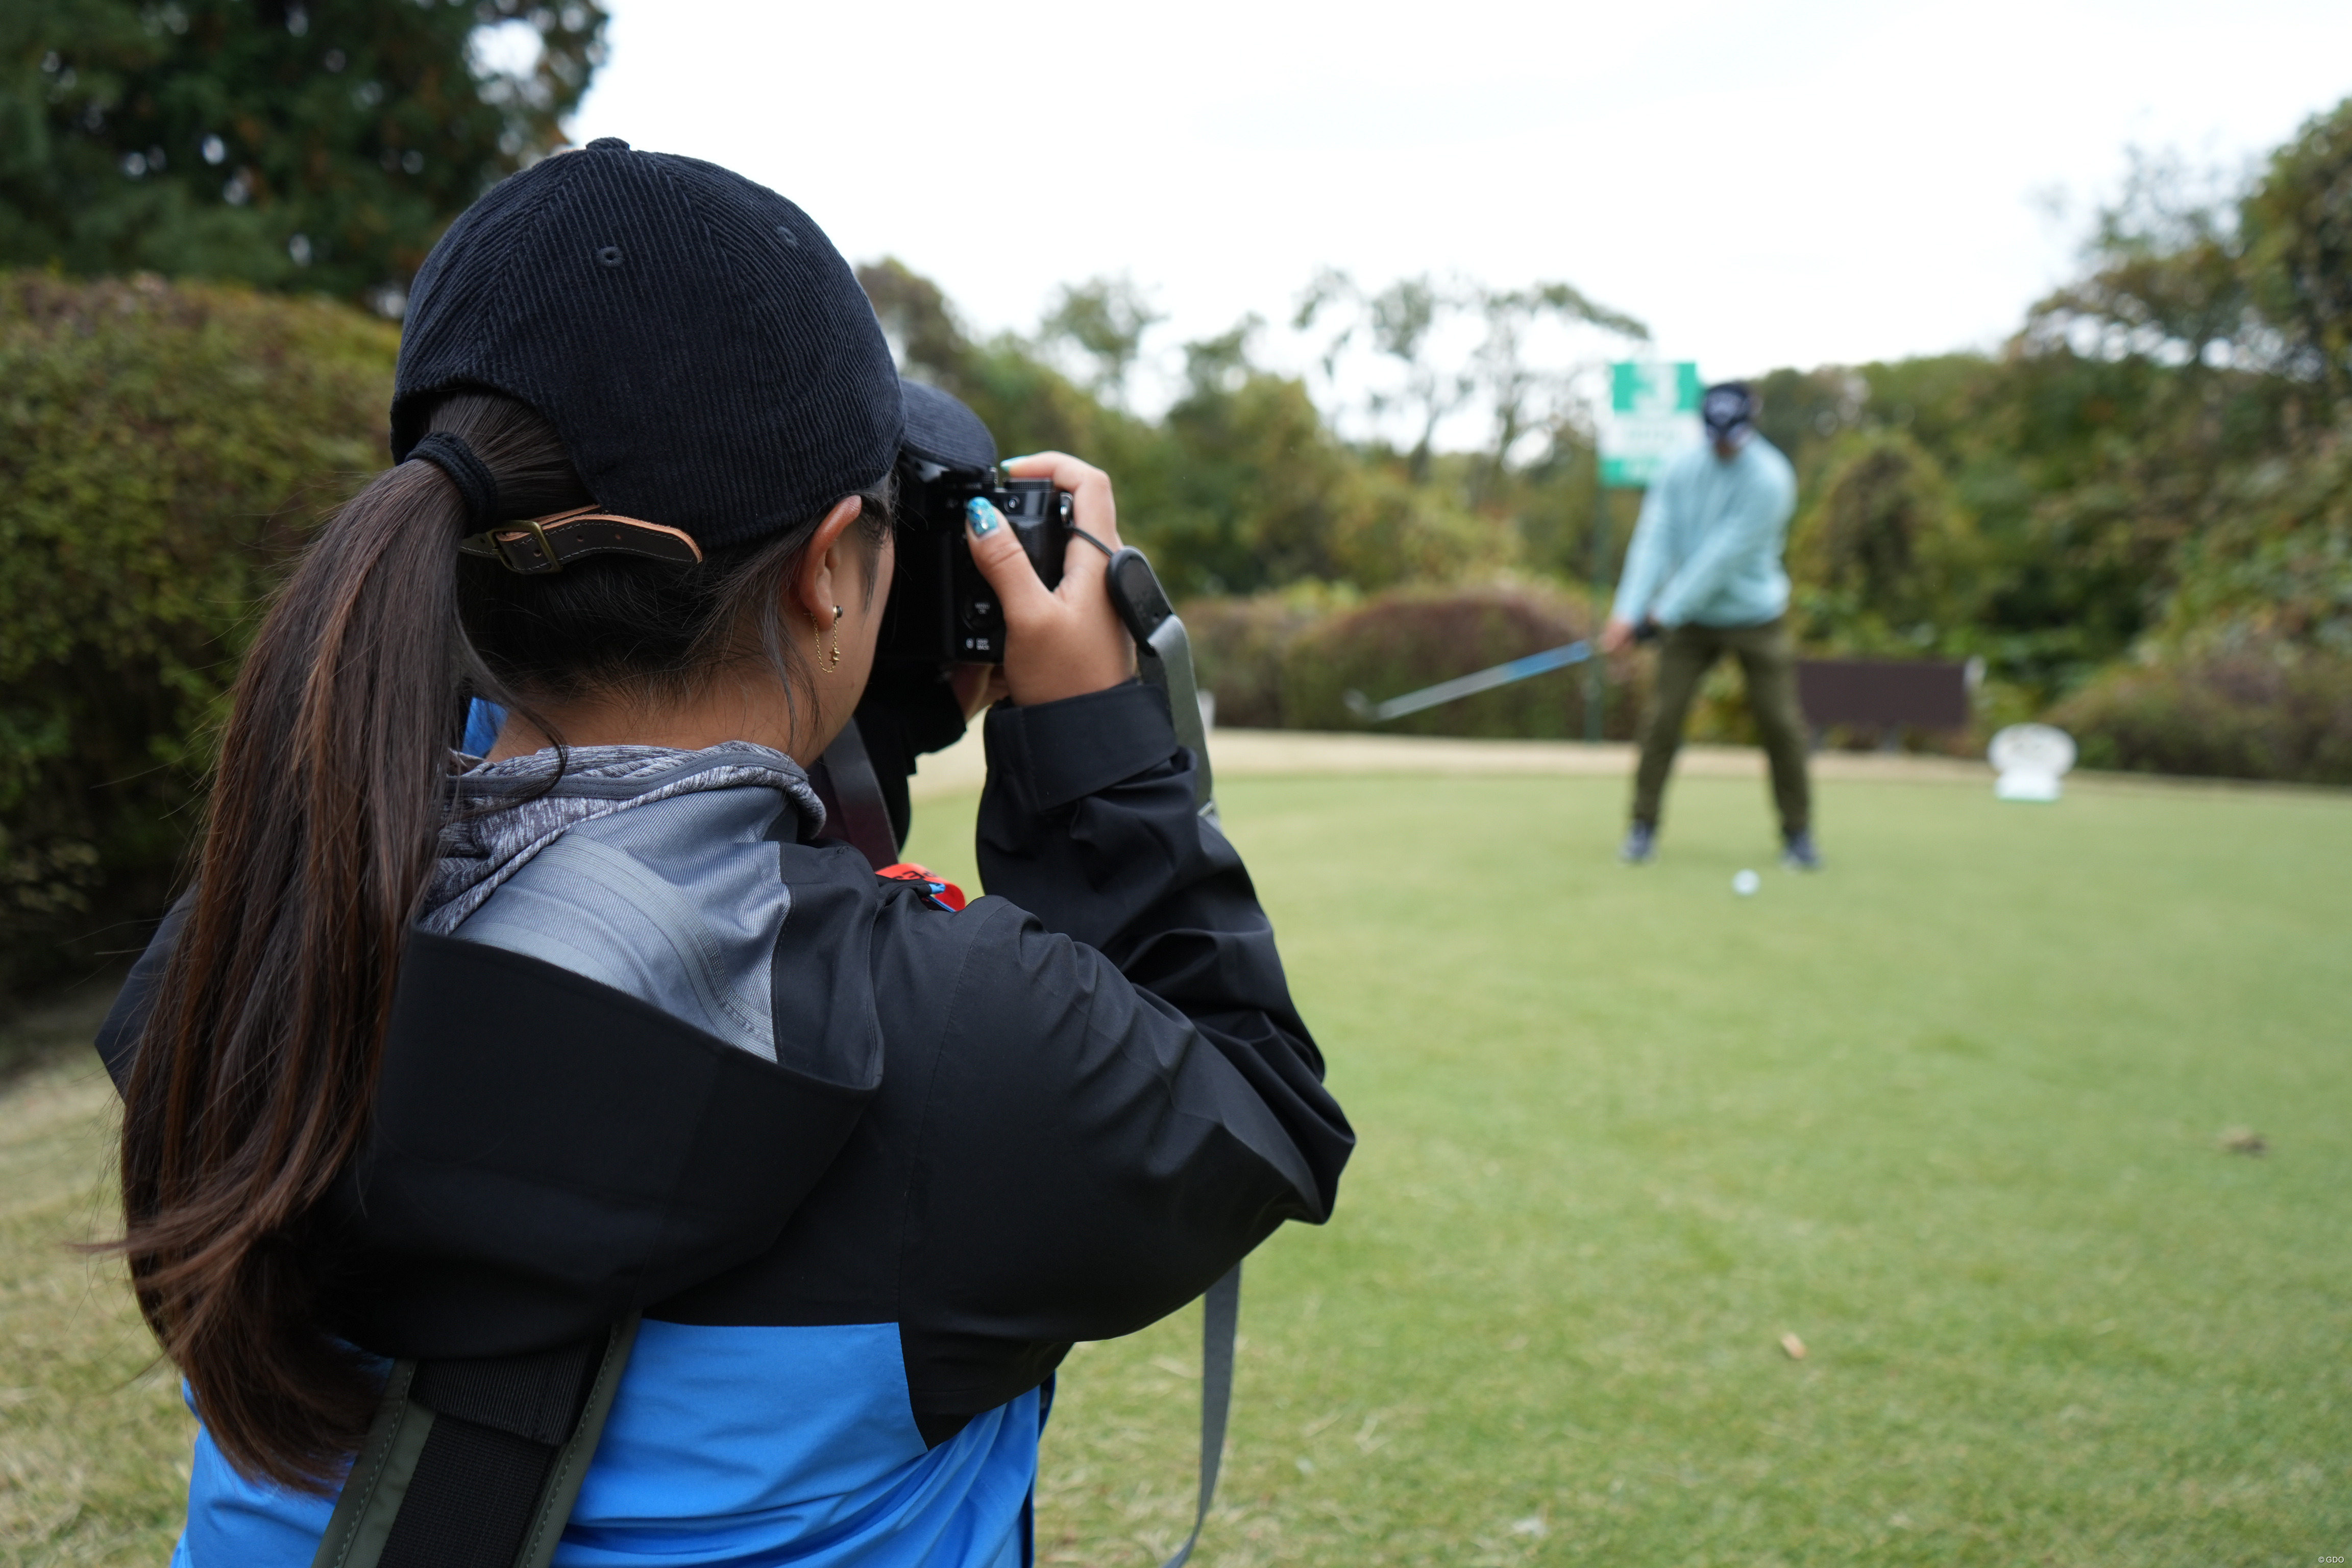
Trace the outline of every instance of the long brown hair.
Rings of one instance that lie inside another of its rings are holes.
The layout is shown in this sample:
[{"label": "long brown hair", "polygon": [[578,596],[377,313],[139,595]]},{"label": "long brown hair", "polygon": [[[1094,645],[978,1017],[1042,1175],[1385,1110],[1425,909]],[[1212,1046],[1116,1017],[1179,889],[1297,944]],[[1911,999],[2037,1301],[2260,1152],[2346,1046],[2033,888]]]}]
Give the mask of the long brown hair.
[{"label": "long brown hair", "polygon": [[[378,1392],[364,1358],[318,1321],[321,1281],[306,1221],[365,1138],[400,957],[434,866],[466,696],[483,693],[514,705],[582,688],[637,682],[675,689],[732,657],[762,655],[795,674],[777,618],[783,587],[816,519],[683,569],[595,559],[543,581],[457,556],[466,511],[440,470],[415,461],[389,469],[324,525],[269,611],[234,690],[185,923],[159,986],[126,1091],[121,1169],[129,1264],[141,1309],[165,1352],[185,1375],[213,1440],[239,1470],[298,1488],[331,1485],[363,1436]],[[548,423],[513,399],[468,392],[443,399],[429,425],[462,436],[493,472],[508,515],[539,515],[592,500]],[[870,543],[889,525],[886,489],[868,495],[859,532]]]}]

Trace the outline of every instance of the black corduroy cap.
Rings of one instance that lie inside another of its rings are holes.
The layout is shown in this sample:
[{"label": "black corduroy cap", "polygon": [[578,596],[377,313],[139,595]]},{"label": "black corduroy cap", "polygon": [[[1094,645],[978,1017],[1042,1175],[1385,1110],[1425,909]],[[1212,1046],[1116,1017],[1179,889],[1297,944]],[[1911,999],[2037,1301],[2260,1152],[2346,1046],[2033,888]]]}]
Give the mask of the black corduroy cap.
[{"label": "black corduroy cap", "polygon": [[898,380],[879,323],[850,268],[818,226],[786,198],[719,166],[682,156],[636,152],[607,137],[508,177],[461,215],[427,258],[410,292],[392,408],[392,453],[406,458],[437,395],[467,386],[501,392],[526,403],[551,423],[599,506],[682,530],[708,547],[753,541],[817,516],[844,496],[880,482],[897,459],[905,417]]}]

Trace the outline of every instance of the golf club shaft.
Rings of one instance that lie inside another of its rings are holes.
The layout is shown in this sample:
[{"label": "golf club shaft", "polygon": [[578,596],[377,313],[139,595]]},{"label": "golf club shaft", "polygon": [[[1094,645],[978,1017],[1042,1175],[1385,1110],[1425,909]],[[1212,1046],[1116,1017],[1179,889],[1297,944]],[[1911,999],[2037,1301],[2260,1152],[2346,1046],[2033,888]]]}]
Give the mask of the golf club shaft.
[{"label": "golf club shaft", "polygon": [[1370,716],[1376,721],[1386,721],[1543,673],[1578,664],[1592,656],[1589,642],[1580,640],[1431,686],[1371,706]]}]

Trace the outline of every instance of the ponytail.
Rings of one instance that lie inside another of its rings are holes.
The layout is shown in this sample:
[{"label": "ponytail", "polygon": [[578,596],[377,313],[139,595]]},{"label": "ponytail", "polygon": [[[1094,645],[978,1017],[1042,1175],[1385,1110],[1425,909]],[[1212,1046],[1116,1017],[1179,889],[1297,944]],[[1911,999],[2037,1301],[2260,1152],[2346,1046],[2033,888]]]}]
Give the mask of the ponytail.
[{"label": "ponytail", "polygon": [[[142,1314],[186,1378],[213,1439],[237,1468],[286,1485],[328,1485],[366,1432],[377,1390],[364,1363],[318,1324],[316,1276],[300,1257],[306,1218],[354,1153],[367,1127],[400,954],[435,862],[451,748],[459,735],[464,682],[479,679],[457,616],[456,560],[468,510],[446,474],[425,462],[392,468],[324,526],[269,612],[233,692],[188,917],[163,978],[125,1095],[121,1170],[129,1268]],[[522,405],[483,395],[447,399],[433,422],[467,439],[517,510],[569,502],[581,488],[551,429]]]},{"label": "ponytail", "polygon": [[[142,1310],[222,1452],[240,1471],[293,1487],[331,1487],[366,1433],[379,1390],[365,1358],[320,1323],[323,1247],[310,1216],[366,1136],[400,958],[434,868],[466,695],[477,692],[516,710],[561,745],[535,703],[598,689],[682,691],[745,659],[765,659],[790,689],[805,679],[782,619],[784,587],[819,519],[811,518],[677,568],[604,557],[543,577],[523,577],[457,551],[488,494],[508,517],[539,516],[591,500],[552,426],[524,405],[490,393],[463,392],[443,398],[428,423],[463,443],[447,472],[448,443],[386,472],[325,525],[271,609],[235,688],[188,915],[163,976],[124,1096],[121,1171],[129,1268]],[[860,537],[875,550],[891,524],[888,480],[862,494]]]}]

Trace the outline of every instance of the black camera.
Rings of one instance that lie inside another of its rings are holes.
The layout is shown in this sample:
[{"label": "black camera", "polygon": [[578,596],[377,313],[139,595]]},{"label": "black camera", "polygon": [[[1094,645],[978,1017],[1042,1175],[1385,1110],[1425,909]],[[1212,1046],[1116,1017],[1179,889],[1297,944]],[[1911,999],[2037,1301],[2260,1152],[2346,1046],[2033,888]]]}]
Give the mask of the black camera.
[{"label": "black camera", "polygon": [[[993,437],[974,412],[939,388],[903,381],[905,426],[897,468],[896,569],[879,634],[877,673],[895,668],[899,676],[930,683],[956,662],[1002,663],[1006,634],[1001,604],[972,560],[965,532],[970,500],[986,498],[1003,513],[1040,579],[1049,589],[1058,585],[1074,530],[1073,497],[1046,479],[1000,479]],[[1138,677],[1165,693],[1178,739],[1194,756],[1194,789],[1203,816],[1215,821],[1206,738],[1186,629],[1144,554],[1132,547],[1112,552],[1106,567],[1108,597],[1135,642]],[[859,742],[856,767],[874,777]],[[887,825],[875,837],[877,849],[888,837]]]},{"label": "black camera", "polygon": [[994,439],[982,421],[961,402],[936,388],[911,382],[904,384],[906,431],[897,468],[898,524],[894,580],[879,637],[877,660],[898,665],[1003,662],[1006,638],[1002,605],[971,559],[966,534],[967,505],[974,498],[989,500],[1003,514],[1042,581],[1049,589],[1059,584],[1072,529],[1072,497],[1045,479],[999,479]]},{"label": "black camera", "polygon": [[997,479],[993,469],[952,469],[910,454],[898,466],[898,518],[895,576],[880,636],[878,658],[900,663],[1003,662],[1005,637],[1004,619],[993,590],[973,563],[966,535],[966,506],[972,498],[988,499],[1003,513],[1042,581],[1049,588],[1058,585],[1072,527],[1072,495],[1046,479]]}]

